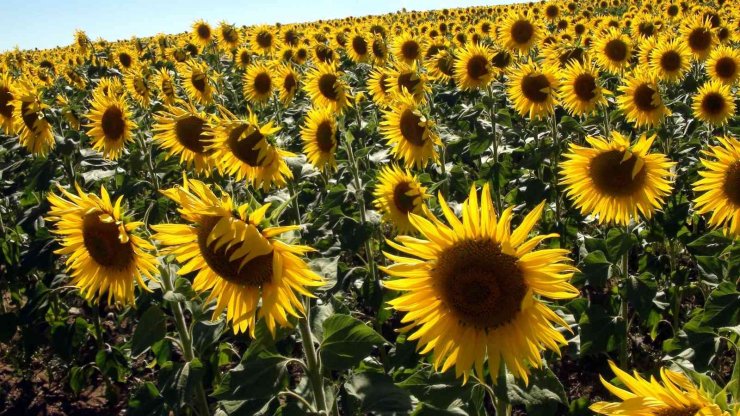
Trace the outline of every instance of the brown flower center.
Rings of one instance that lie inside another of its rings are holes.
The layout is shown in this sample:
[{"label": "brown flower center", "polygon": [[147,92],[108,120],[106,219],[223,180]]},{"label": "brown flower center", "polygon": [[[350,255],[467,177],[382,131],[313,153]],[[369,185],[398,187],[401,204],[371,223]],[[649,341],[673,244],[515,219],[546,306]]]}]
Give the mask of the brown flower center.
[{"label": "brown flower center", "polygon": [[202,73],[195,73],[191,75],[191,82],[194,88],[200,92],[204,92],[206,88],[206,75]]},{"label": "brown flower center", "polygon": [[711,46],[712,40],[712,36],[711,31],[705,28],[701,27],[693,30],[689,33],[688,39],[688,43],[691,49],[696,52],[702,52],[708,50]]},{"label": "brown flower center", "polygon": [[197,34],[200,39],[205,40],[210,40],[211,36],[211,30],[209,26],[204,24],[202,24],[197,26]]},{"label": "brown flower center", "polygon": [[578,76],[575,80],[573,84],[574,91],[576,96],[582,101],[588,102],[593,99],[596,95],[597,84],[595,79],[592,74],[585,73]]},{"label": "brown flower center", "polygon": [[523,45],[528,43],[532,38],[534,34],[534,28],[533,24],[526,20],[517,20],[511,27],[510,33],[512,38],[516,44]]},{"label": "brown flower center", "polygon": [[368,45],[366,40],[361,36],[358,35],[353,37],[352,42],[352,47],[355,53],[361,57],[367,54],[368,50]]},{"label": "brown flower center", "polygon": [[626,43],[620,39],[613,39],[606,43],[604,50],[604,52],[608,59],[612,61],[618,63],[627,60],[628,48]]},{"label": "brown flower center", "polygon": [[335,132],[332,127],[332,123],[328,120],[323,120],[317,127],[315,135],[316,144],[323,153],[328,153],[332,151],[335,145]]},{"label": "brown flower center", "polygon": [[411,72],[407,72],[399,75],[397,80],[397,84],[400,90],[403,90],[404,87],[408,92],[413,94],[421,81],[419,77],[415,73]]},{"label": "brown flower center", "polygon": [[248,65],[251,63],[252,59],[251,55],[249,51],[242,51],[239,56],[240,63],[243,65]]},{"label": "brown flower center", "polygon": [[695,416],[700,409],[698,406],[692,406],[685,408],[674,408],[670,407],[656,411],[654,414],[656,416]]},{"label": "brown flower center", "polygon": [[616,197],[633,195],[644,187],[647,176],[647,171],[643,165],[638,171],[634,172],[635,166],[638,161],[638,157],[634,154],[624,161],[624,151],[612,150],[600,154],[592,159],[589,167],[591,180],[599,192]]},{"label": "brown flower center", "polygon": [[634,91],[633,95],[633,99],[634,103],[639,110],[646,112],[652,111],[657,109],[658,107],[654,102],[654,97],[657,92],[650,84],[645,83],[638,86]]},{"label": "brown flower center", "polygon": [[431,273],[436,287],[443,302],[451,310],[462,325],[469,325],[479,329],[494,329],[506,324],[515,319],[521,309],[521,304],[528,290],[516,257],[502,253],[500,245],[489,239],[477,240],[466,239],[458,242],[441,252]]},{"label": "brown flower center", "polygon": [[204,133],[204,129],[205,121],[199,117],[191,115],[177,121],[175,127],[175,132],[178,140],[183,146],[189,150],[199,154],[205,152],[205,147],[212,136]]},{"label": "brown flower center", "polygon": [[293,93],[297,88],[297,84],[298,86],[297,80],[294,74],[292,73],[288,73],[285,77],[283,81],[283,90],[288,93]]},{"label": "brown flower center", "polygon": [[420,45],[416,41],[411,40],[404,42],[401,46],[401,52],[403,56],[406,60],[415,60],[419,58],[420,52]]},{"label": "brown flower center", "polygon": [[255,77],[253,82],[253,86],[258,95],[264,96],[270,93],[272,86],[272,80],[269,74],[265,72],[259,72]]},{"label": "brown flower center", "polygon": [[437,60],[437,67],[439,71],[448,76],[454,76],[454,58],[450,55],[444,55]]},{"label": "brown flower center", "polygon": [[272,35],[267,31],[262,31],[257,34],[256,39],[257,43],[261,48],[266,49],[272,47],[273,39]]},{"label": "brown flower center", "polygon": [[533,73],[523,77],[521,81],[521,88],[524,95],[530,101],[537,103],[544,103],[550,96],[548,89],[550,88],[550,83],[546,75]]},{"label": "brown flower center", "polygon": [[118,55],[119,61],[119,62],[123,68],[129,68],[132,64],[133,60],[132,58],[129,54],[125,53],[121,53]]},{"label": "brown flower center", "polygon": [[382,39],[375,39],[372,44],[372,50],[374,55],[378,58],[384,59],[385,58],[387,53],[387,49],[385,44]]},{"label": "brown flower center", "polygon": [[227,221],[223,217],[215,216],[204,216],[201,221],[197,236],[198,243],[202,257],[208,266],[223,279],[231,283],[247,286],[258,287],[270,282],[273,275],[273,259],[274,251],[254,258],[242,265],[242,258],[230,260],[231,255],[240,248],[240,244],[226,245],[216,249],[216,240],[208,244],[209,235],[220,221]]},{"label": "brown flower center", "polygon": [[487,59],[483,56],[479,55],[475,55],[467,61],[466,69],[468,77],[476,81],[490,73],[488,67],[489,63]]},{"label": "brown flower center", "polygon": [[507,67],[511,64],[512,58],[511,54],[507,51],[501,50],[494,55],[492,59],[492,65],[499,69],[503,69]]},{"label": "brown flower center", "polygon": [[413,211],[415,207],[414,202],[417,196],[410,196],[406,194],[411,188],[409,183],[404,181],[396,185],[393,192],[393,202],[397,209],[403,213],[406,214]]},{"label": "brown flower center", "polygon": [[704,95],[701,103],[701,107],[703,111],[711,116],[720,116],[726,109],[727,105],[725,97],[721,93],[715,92],[711,92]]},{"label": "brown flower center", "polygon": [[110,140],[118,140],[123,136],[125,129],[125,121],[123,112],[116,106],[111,106],[105,110],[101,120],[102,129],[106,138]]},{"label": "brown flower center", "polygon": [[14,107],[11,103],[13,97],[9,89],[4,87],[0,87],[0,113],[4,118],[11,119]]},{"label": "brown flower center", "polygon": [[247,124],[242,124],[231,131],[228,140],[228,145],[235,157],[252,167],[261,167],[265,162],[265,157],[260,158],[260,150],[258,146],[261,140],[264,140],[264,136],[256,129],[246,137],[242,139],[240,138],[249,127]]},{"label": "brown flower center", "polygon": [[724,80],[730,79],[735,76],[737,69],[737,64],[734,58],[728,57],[722,57],[716,61],[715,70],[718,76]]},{"label": "brown flower center", "polygon": [[338,94],[336,86],[337,80],[337,76],[333,74],[329,73],[328,74],[324,74],[319,78],[318,85],[320,93],[325,97],[333,101],[336,101],[338,97]]},{"label": "brown flower center", "polygon": [[426,127],[421,125],[422,119],[419,115],[415,114],[411,109],[405,109],[400,118],[400,128],[402,136],[413,145],[421,147],[425,144],[425,137]]},{"label": "brown flower center", "polygon": [[559,55],[559,60],[560,66],[564,68],[568,63],[572,61],[576,61],[580,63],[584,63],[584,49],[580,47],[576,47],[574,48],[566,50]]},{"label": "brown flower center", "polygon": [[681,56],[676,50],[671,50],[664,52],[660,59],[660,65],[663,70],[667,72],[672,72],[680,69],[682,61]]},{"label": "brown flower center", "polygon": [[100,218],[101,212],[92,212],[84,215],[82,230],[84,246],[92,259],[101,266],[117,270],[123,270],[133,265],[134,253],[132,244],[130,240],[126,243],[122,243],[119,239],[119,229],[115,222],[103,222]]},{"label": "brown flower center", "polygon": [[729,167],[726,173],[725,177],[725,181],[723,185],[723,190],[726,196],[735,206],[740,207],[740,161],[737,161]]}]

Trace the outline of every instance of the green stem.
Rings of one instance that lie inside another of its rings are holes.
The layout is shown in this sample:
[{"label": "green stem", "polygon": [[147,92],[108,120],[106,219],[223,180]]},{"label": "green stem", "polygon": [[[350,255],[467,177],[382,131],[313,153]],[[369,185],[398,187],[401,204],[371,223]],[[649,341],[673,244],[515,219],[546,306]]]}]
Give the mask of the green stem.
[{"label": "green stem", "polygon": [[555,148],[555,155],[553,159],[552,186],[555,191],[556,219],[557,225],[560,229],[559,235],[559,240],[560,248],[564,248],[566,244],[567,232],[566,224],[562,218],[562,212],[560,198],[560,193],[557,192],[559,163],[560,154],[561,150],[558,135],[556,115],[553,112],[552,119],[551,128],[553,144]]},{"label": "green stem", "polygon": [[496,416],[509,416],[511,413],[511,409],[507,393],[508,389],[507,382],[507,373],[506,366],[503,362],[500,364],[499,371],[498,380],[501,384],[496,386],[493,390],[494,394],[493,399],[496,412]]},{"label": "green stem", "polygon": [[[672,323],[674,334],[674,337],[677,332],[680,325],[680,309],[682,301],[683,291],[683,282],[676,282],[674,285],[674,295],[672,311]],[[669,278],[673,278],[676,271],[676,258],[678,254],[675,245],[674,241],[670,240],[669,243],[669,261],[671,269],[671,274]]]},{"label": "green stem", "polygon": [[305,357],[308,370],[308,375],[317,409],[321,412],[328,414],[327,409],[321,365],[313,345],[313,335],[310,329],[309,320],[310,308],[307,307],[305,317],[300,317],[298,323]]},{"label": "green stem", "polygon": [[[491,103],[489,109],[489,116],[492,129],[492,153],[494,166],[498,166],[498,152],[499,142],[495,123],[496,103],[493,92],[493,88],[492,84],[487,87],[487,92]],[[501,190],[497,179],[494,185],[495,208],[498,213],[502,212]]]},{"label": "green stem", "polygon": [[[627,371],[629,367],[629,325],[630,327],[628,302],[624,292],[620,297],[620,318],[624,324],[624,332],[623,339],[620,345],[619,361],[621,369]],[[621,262],[621,266],[623,277],[623,284],[627,286],[629,277],[629,251],[628,251],[622,255]],[[626,229],[627,234],[631,233],[628,225]]]},{"label": "green stem", "polygon": [[[193,361],[195,357],[190,332],[186,323],[182,306],[180,302],[171,302],[172,312],[174,316],[185,361],[189,363]],[[196,384],[196,402],[195,404],[198,414],[205,416],[210,414],[206,395],[201,381]],[[161,274],[162,278],[162,282],[166,290],[174,292],[174,283],[171,275],[166,267],[164,267]]]}]

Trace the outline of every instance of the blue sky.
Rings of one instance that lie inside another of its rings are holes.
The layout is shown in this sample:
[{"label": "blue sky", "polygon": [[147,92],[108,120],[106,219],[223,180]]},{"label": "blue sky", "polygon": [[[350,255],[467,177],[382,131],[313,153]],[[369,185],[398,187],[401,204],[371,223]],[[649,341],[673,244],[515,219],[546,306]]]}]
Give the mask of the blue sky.
[{"label": "blue sky", "polygon": [[3,33],[0,37],[0,52],[17,47],[22,49],[45,48],[71,44],[75,29],[82,29],[93,39],[101,37],[107,40],[127,39],[134,35],[149,36],[158,33],[176,33],[188,30],[191,23],[200,17],[213,24],[223,20],[242,25],[282,22],[287,23],[391,12],[405,7],[409,10],[422,10],[479,5],[510,3],[517,0],[227,0],[122,0],[118,1],[90,0],[3,0],[0,23]]}]

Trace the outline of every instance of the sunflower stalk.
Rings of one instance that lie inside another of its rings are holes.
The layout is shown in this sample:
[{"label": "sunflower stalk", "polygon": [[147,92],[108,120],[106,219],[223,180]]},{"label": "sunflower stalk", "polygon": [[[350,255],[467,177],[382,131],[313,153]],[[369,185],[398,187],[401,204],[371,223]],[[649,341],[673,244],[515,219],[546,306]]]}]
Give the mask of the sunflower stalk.
[{"label": "sunflower stalk", "polygon": [[313,337],[309,323],[310,305],[306,308],[306,312],[304,317],[299,318],[298,324],[308,372],[309,381],[313,392],[316,409],[323,414],[329,414],[326,402],[321,364],[316,349],[314,348]]},{"label": "sunflower stalk", "polygon": [[565,221],[563,221],[562,214],[560,196],[557,192],[558,179],[559,161],[561,154],[561,146],[559,141],[557,125],[557,119],[555,114],[553,111],[551,123],[551,129],[553,144],[555,148],[555,155],[553,158],[552,187],[556,192],[555,196],[556,218],[557,225],[560,230],[559,234],[559,243],[561,248],[566,247],[567,230]]},{"label": "sunflower stalk", "polygon": [[[624,332],[622,341],[620,345],[619,359],[620,367],[627,372],[629,368],[629,326],[630,328],[628,301],[624,290],[620,297],[620,309],[619,316],[624,325]],[[629,276],[629,249],[627,252],[622,255],[621,262],[621,269],[623,277],[623,287],[628,284]],[[628,237],[631,231],[628,224],[625,228],[625,235]]]},{"label": "sunflower stalk", "polygon": [[[487,93],[490,101],[489,115],[492,131],[492,153],[494,166],[498,166],[498,149],[499,145],[495,119],[497,108],[493,92],[493,84],[490,84],[487,89]],[[497,212],[501,213],[503,209],[501,197],[501,192],[500,185],[497,179],[494,183],[495,206]]]},{"label": "sunflower stalk", "polygon": [[[183,355],[188,364],[193,361],[195,357],[191,335],[185,320],[183,309],[180,301],[170,303],[175,320]],[[198,380],[195,387],[196,391],[196,410],[199,415],[210,415],[207,399],[203,386],[202,381]],[[173,279],[168,267],[160,267],[163,284],[167,292],[175,292]]]}]

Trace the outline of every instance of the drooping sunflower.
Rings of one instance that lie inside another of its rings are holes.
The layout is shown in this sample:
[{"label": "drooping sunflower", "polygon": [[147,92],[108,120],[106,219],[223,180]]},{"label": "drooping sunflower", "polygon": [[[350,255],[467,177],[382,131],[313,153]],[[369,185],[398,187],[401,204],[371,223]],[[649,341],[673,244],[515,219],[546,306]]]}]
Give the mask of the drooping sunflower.
[{"label": "drooping sunflower", "polygon": [[538,118],[547,116],[553,113],[556,102],[556,97],[559,83],[555,73],[551,68],[547,67],[540,68],[537,64],[531,63],[524,63],[511,73],[508,84],[507,94],[514,107],[520,115],[532,118]]},{"label": "drooping sunflower", "polygon": [[306,80],[303,87],[309,96],[312,102],[315,107],[325,107],[333,109],[336,113],[340,113],[348,106],[348,87],[346,83],[342,78],[342,73],[336,69],[336,65],[324,63],[316,63],[316,67],[309,70],[306,75]]},{"label": "drooping sunflower", "polygon": [[402,159],[406,167],[424,168],[430,160],[437,161],[438,155],[435,145],[441,145],[441,140],[434,130],[434,123],[424,115],[420,107],[411,95],[407,93],[397,96],[388,110],[383,110],[383,116],[380,126],[380,132],[388,140],[388,144],[392,147],[392,152],[396,159]]},{"label": "drooping sunflower", "polygon": [[711,23],[708,19],[702,20],[699,16],[695,16],[687,21],[682,30],[683,39],[690,49],[695,59],[702,62],[709,54],[718,41],[712,29]]},{"label": "drooping sunflower", "polygon": [[694,115],[697,119],[715,126],[721,126],[727,123],[735,114],[735,109],[734,96],[731,90],[731,86],[717,81],[708,81],[699,88],[693,99],[692,107]]},{"label": "drooping sunflower", "polygon": [[470,44],[460,51],[454,62],[454,76],[457,86],[463,90],[473,90],[487,87],[493,78],[494,70],[491,63],[492,57],[490,50],[486,47],[479,44]]},{"label": "drooping sunflower", "polygon": [[207,115],[203,112],[198,110],[191,104],[187,103],[180,106],[171,106],[154,115],[155,122],[152,127],[154,141],[167,151],[167,157],[179,156],[180,162],[188,167],[194,165],[196,172],[209,176],[215,165],[211,157],[212,152],[206,149],[210,144],[213,138]]},{"label": "drooping sunflower", "polygon": [[388,82],[389,78],[388,72],[380,68],[376,68],[371,72],[367,81],[367,89],[373,100],[378,107],[387,107],[392,101],[391,89]]},{"label": "drooping sunflower", "polygon": [[726,84],[735,84],[740,78],[740,50],[724,45],[712,50],[706,63],[706,70],[711,79],[720,81]]},{"label": "drooping sunflower", "polygon": [[294,70],[292,65],[286,63],[280,65],[275,69],[277,88],[280,100],[284,106],[288,106],[290,104],[298,90],[299,84],[299,77],[296,71]]},{"label": "drooping sunflower", "polygon": [[596,62],[603,70],[615,74],[622,74],[629,65],[632,54],[632,45],[628,36],[616,28],[611,28],[598,37],[591,49],[593,51]]},{"label": "drooping sunflower", "polygon": [[263,104],[269,101],[272,96],[274,86],[273,83],[272,71],[263,63],[255,63],[248,67],[243,78],[243,93],[248,102],[252,104]]},{"label": "drooping sunflower", "polygon": [[159,95],[159,98],[167,105],[172,105],[177,98],[175,80],[174,82],[173,76],[170,71],[165,68],[160,69],[155,71],[153,78],[153,82]]},{"label": "drooping sunflower", "polygon": [[191,39],[193,43],[199,46],[204,47],[209,45],[213,41],[214,37],[213,30],[209,24],[200,18],[191,25],[192,31]]},{"label": "drooping sunflower", "polygon": [[664,199],[672,190],[670,169],[675,165],[663,154],[649,152],[655,136],[649,138],[644,134],[633,144],[623,134],[613,131],[610,140],[594,137],[587,137],[590,148],[571,143],[568,153],[564,154],[566,161],[562,163],[561,184],[567,187],[566,193],[584,215],[592,215],[598,217],[599,223],[613,223],[625,225],[640,214],[648,219],[652,217],[653,212],[661,207]]},{"label": "drooping sunflower", "polygon": [[650,53],[650,69],[657,75],[658,79],[671,83],[675,83],[682,80],[691,65],[691,53],[689,49],[680,38],[675,38],[671,39],[665,38],[660,40]]},{"label": "drooping sunflower", "polygon": [[711,146],[703,153],[712,159],[701,159],[701,163],[704,168],[698,172],[702,178],[693,184],[695,193],[703,193],[695,198],[696,211],[702,215],[712,212],[708,223],[713,227],[723,227],[726,232],[736,238],[740,237],[740,141],[732,137],[719,137],[720,146]]},{"label": "drooping sunflower", "polygon": [[406,234],[414,232],[414,228],[408,218],[409,213],[422,215],[424,202],[429,196],[416,175],[412,175],[408,170],[403,170],[393,164],[382,168],[378,176],[378,182],[373,194],[375,198],[374,205],[382,214],[385,220],[392,224],[399,233]]},{"label": "drooping sunflower", "polygon": [[335,155],[338,144],[338,128],[335,114],[331,109],[325,108],[313,108],[307,113],[304,124],[301,130],[301,136],[303,143],[303,151],[306,155],[309,162],[316,168],[320,170],[327,170],[336,169],[337,165]]},{"label": "drooping sunflower", "polygon": [[26,81],[19,81],[13,84],[12,94],[13,124],[20,143],[27,151],[34,155],[41,156],[47,155],[49,151],[55,147],[55,142],[51,124],[47,120],[42,113],[48,106],[42,102],[41,93],[37,87]]},{"label": "drooping sunflower", "polygon": [[561,72],[561,80],[559,92],[560,101],[563,106],[571,115],[578,116],[590,114],[598,108],[607,104],[605,94],[608,93],[601,85],[598,71],[590,61],[586,61],[584,65],[577,61],[571,61]]},{"label": "drooping sunflower", "polygon": [[12,83],[12,79],[10,75],[6,73],[0,73],[0,131],[1,131],[8,135],[12,135],[15,131],[13,119],[13,115],[14,109],[13,104]]},{"label": "drooping sunflower", "polygon": [[299,229],[299,226],[264,227],[263,223],[270,204],[255,208],[245,205],[236,206],[229,195],[218,187],[215,192],[199,180],[185,179],[183,186],[166,190],[162,193],[180,205],[179,213],[190,224],[164,224],[152,226],[156,233],[153,237],[167,247],[164,251],[173,255],[181,267],[178,273],[184,275],[196,272],[192,288],[199,293],[209,292],[208,301],[217,300],[212,319],[217,319],[225,309],[227,321],[231,323],[235,334],[246,332],[253,338],[257,319],[264,319],[268,329],[273,333],[278,326],[285,327],[290,326],[289,316],[297,317],[304,314],[304,308],[299,295],[312,296],[309,289],[323,284],[322,278],[313,272],[300,257],[313,250],[309,247],[285,243],[275,238],[282,234]]},{"label": "drooping sunflower", "polygon": [[632,415],[648,416],[681,415],[704,416],[723,416],[722,410],[713,402],[709,393],[698,387],[684,374],[661,368],[659,380],[652,377],[648,380],[643,378],[635,371],[633,376],[623,371],[610,361],[610,366],[615,375],[627,389],[618,388],[600,376],[602,384],[613,394],[623,401],[619,402],[597,402],[590,406],[590,410],[600,414],[611,416]]},{"label": "drooping sunflower", "polygon": [[128,305],[134,304],[134,281],[141,289],[149,291],[143,277],[153,279],[157,269],[157,259],[147,252],[155,248],[148,242],[132,232],[144,223],[124,220],[122,206],[123,195],[113,204],[105,187],[101,186],[100,196],[90,193],[86,193],[76,184],[76,195],[60,187],[61,196],[50,192],[48,199],[51,207],[46,219],[56,223],[55,233],[62,248],[55,251],[56,254],[67,255],[66,265],[74,286],[78,288],[85,299],[99,301],[107,292],[107,301]]},{"label": "drooping sunflower", "polygon": [[86,133],[92,138],[92,148],[102,152],[105,157],[115,161],[120,155],[128,142],[133,141],[132,131],[138,126],[132,119],[132,115],[128,105],[122,96],[94,94],[90,102],[91,108],[86,117],[91,122],[86,126],[91,129]]},{"label": "drooping sunflower", "polygon": [[177,68],[179,76],[182,81],[182,85],[188,97],[195,102],[206,105],[213,102],[213,89],[212,82],[209,75],[209,67],[205,63],[192,59],[188,61],[178,64]]},{"label": "drooping sunflower", "polygon": [[501,24],[498,34],[499,41],[501,45],[510,51],[517,51],[521,54],[526,54],[539,40],[541,36],[541,30],[536,21],[528,17],[521,13],[516,13],[512,12]]},{"label": "drooping sunflower", "polygon": [[634,123],[636,127],[647,126],[654,126],[660,124],[665,116],[670,114],[662,99],[655,75],[645,70],[635,70],[632,74],[626,77],[624,85],[620,86],[619,89],[622,94],[617,97],[618,106],[625,114],[626,119],[630,122]]},{"label": "drooping sunflower", "polygon": [[443,372],[454,366],[456,375],[466,379],[471,369],[480,377],[484,377],[484,363],[487,359],[489,374],[495,379],[503,362],[516,378],[527,380],[530,366],[539,367],[542,362],[539,350],[546,348],[557,352],[567,341],[552,323],[568,328],[567,324],[543,302],[542,298],[569,299],[578,295],[578,290],[568,283],[574,270],[568,263],[567,250],[559,249],[534,250],[538,243],[558,234],[542,235],[527,239],[542,214],[544,202],[527,215],[516,230],[510,231],[513,210],[510,206],[498,218],[494,209],[488,183],[483,188],[480,200],[474,186],[462,207],[462,222],[453,212],[440,193],[439,204],[449,225],[433,217],[428,219],[412,213],[408,215],[410,223],[424,238],[401,236],[389,244],[403,255],[385,254],[395,264],[381,269],[394,278],[383,282],[384,287],[405,293],[388,303],[395,309],[406,313],[401,322],[407,325],[404,330],[413,330],[408,340],[417,340],[422,354],[432,353],[434,368]]},{"label": "drooping sunflower", "polygon": [[405,31],[393,37],[392,50],[393,55],[397,61],[400,61],[410,65],[415,62],[423,59],[426,44],[423,40],[419,40],[419,37],[412,35],[409,31]]},{"label": "drooping sunflower", "polygon": [[284,158],[295,155],[283,150],[270,143],[267,139],[279,130],[271,121],[264,125],[260,126],[256,115],[249,108],[249,115],[247,120],[241,120],[224,108],[220,108],[222,115],[213,123],[214,139],[211,145],[206,148],[214,152],[213,157],[220,171],[233,176],[238,180],[247,180],[256,188],[262,188],[265,192],[273,185],[279,188],[286,186],[288,179],[292,178],[292,174]]}]

